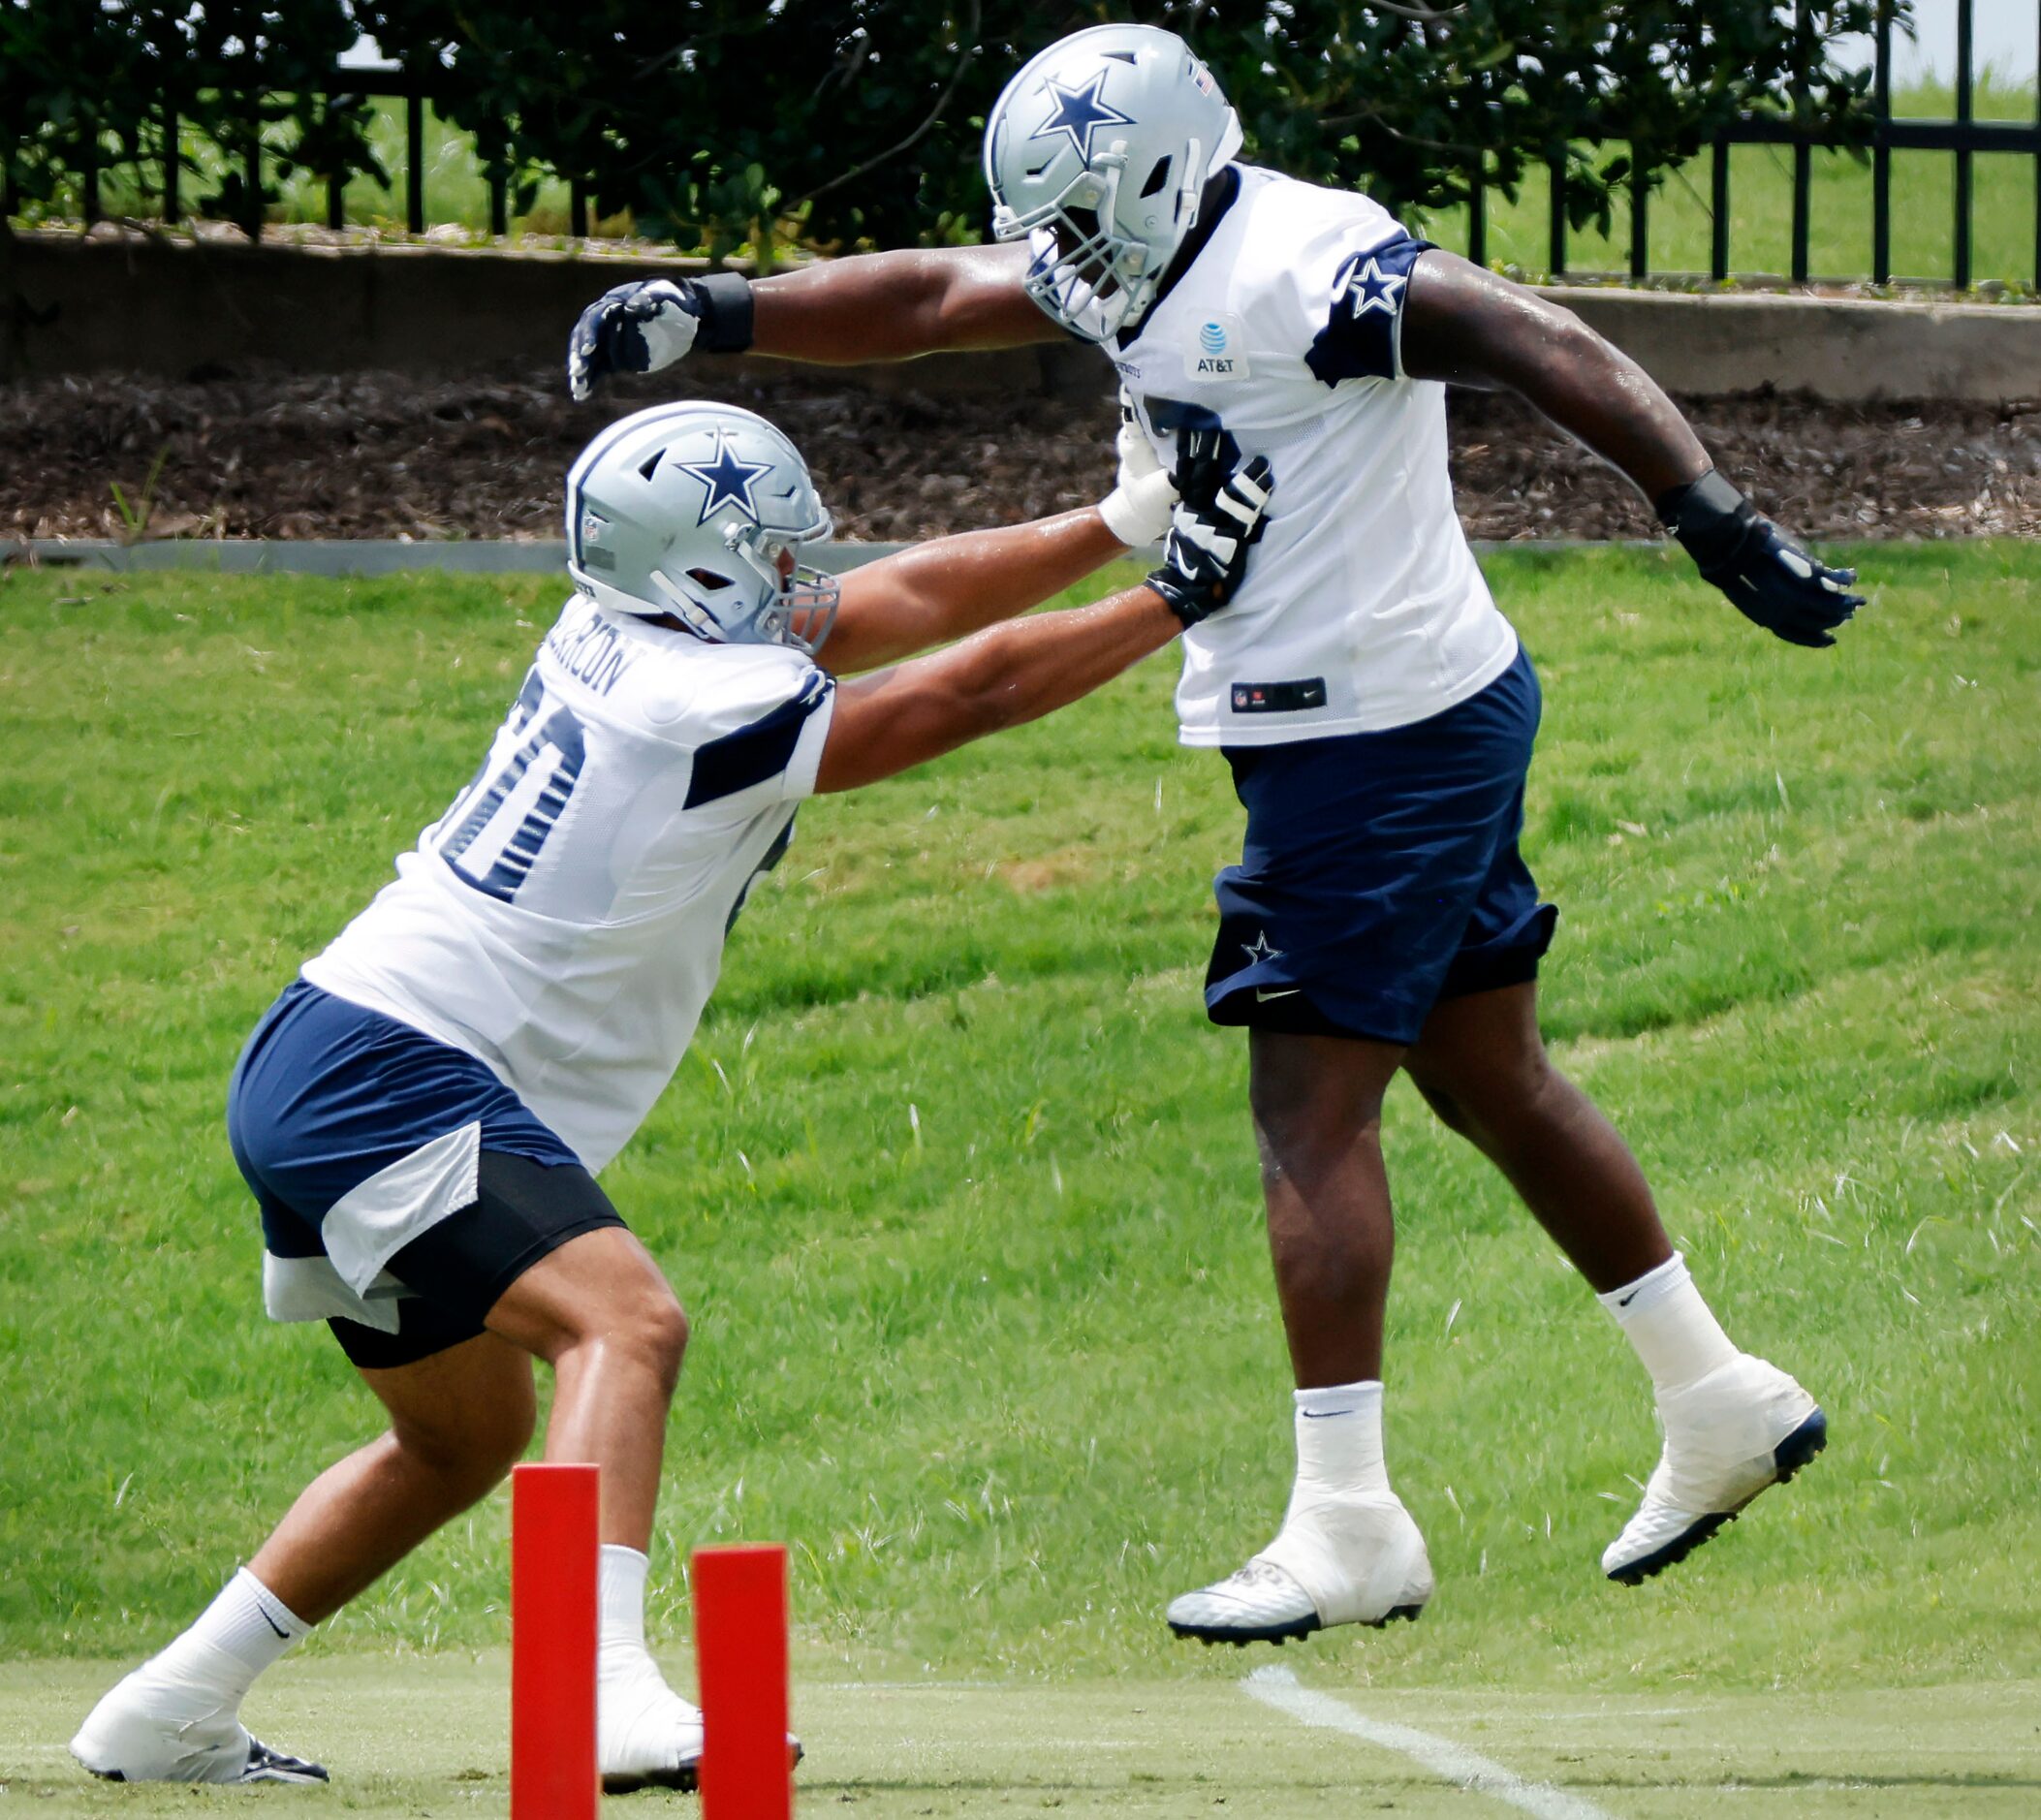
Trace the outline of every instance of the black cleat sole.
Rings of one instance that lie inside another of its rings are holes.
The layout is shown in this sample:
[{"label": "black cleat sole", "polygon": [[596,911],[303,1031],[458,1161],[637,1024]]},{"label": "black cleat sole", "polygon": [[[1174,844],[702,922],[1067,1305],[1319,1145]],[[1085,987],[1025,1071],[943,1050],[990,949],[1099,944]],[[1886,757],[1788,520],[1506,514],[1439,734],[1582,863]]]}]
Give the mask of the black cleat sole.
[{"label": "black cleat sole", "polygon": [[[1283,1625],[1250,1629],[1207,1627],[1170,1622],[1169,1627],[1178,1638],[1209,1646],[1224,1644],[1240,1647],[1255,1643],[1268,1643],[1279,1647],[1291,1640],[1300,1640],[1328,1627],[1314,1615]],[[1391,1609],[1382,1618],[1363,1621],[1362,1627],[1381,1630],[1394,1621],[1415,1621],[1424,1609],[1422,1605],[1402,1605]]]},{"label": "black cleat sole", "polygon": [[652,1789],[683,1793],[696,1793],[698,1785],[698,1772],[696,1767],[690,1766],[677,1771],[627,1775],[604,1775],[601,1780],[602,1793],[606,1796],[627,1795]]},{"label": "black cleat sole", "polygon": [[1635,1586],[1681,1561],[1715,1535],[1764,1491],[1788,1482],[1826,1448],[1827,1424],[1824,1412],[1818,1408],[1774,1448],[1775,1476],[1734,1510],[1707,1515],[1662,1548],[1607,1575],[1615,1583]]},{"label": "black cleat sole", "polygon": [[[698,1793],[699,1764],[691,1764],[675,1770],[626,1774],[605,1774],[601,1779],[602,1793],[607,1796],[626,1795],[654,1789],[668,1792]],[[804,1758],[804,1747],[797,1744],[790,1749],[790,1773]]]}]

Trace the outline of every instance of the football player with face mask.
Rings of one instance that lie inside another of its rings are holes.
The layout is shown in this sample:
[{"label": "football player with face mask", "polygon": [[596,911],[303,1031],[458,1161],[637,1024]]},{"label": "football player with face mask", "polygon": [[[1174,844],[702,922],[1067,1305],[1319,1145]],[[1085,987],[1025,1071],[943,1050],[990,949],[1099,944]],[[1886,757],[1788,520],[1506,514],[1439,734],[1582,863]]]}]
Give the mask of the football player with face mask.
[{"label": "football player with face mask", "polygon": [[1168,1620],[1184,1637],[1240,1643],[1419,1615],[1433,1586],[1423,1542],[1386,1475],[1382,1438],[1382,1334],[1393,1241],[1389,1188],[1377,1137],[1383,1090],[1403,1070],[1442,1119],[1496,1164],[1620,1325],[1652,1379],[1666,1442],[1638,1510],[1601,1560],[1608,1577],[1633,1585],[1677,1561],[1824,1444],[1824,1415],[1792,1377],[1732,1345],[1672,1248],[1638,1163],[1598,1109],[1547,1059],[1535,1012],[1535,978],[1555,923],[1518,849],[1540,691],[1528,659],[1492,599],[1454,513],[1442,382],[1513,391],[1635,481],[1711,581],[1751,620],[1793,643],[1824,647],[1860,603],[1853,578],[1796,548],[1718,473],[1679,411],[1644,371],[1562,307],[1412,235],[1366,196],[1314,186],[1239,161],[1241,128],[1209,73],[1182,41],[1156,28],[1113,24],[1064,38],[1020,71],[989,115],[984,158],[997,246],[852,257],[751,284],[734,276],[620,286],[589,308],[572,338],[569,378],[579,396],[610,370],[658,367],[697,347],[849,363],[1075,337],[1102,348],[1152,450],[1185,481],[1214,450],[1269,458],[1284,481],[1257,563],[1232,612],[1187,636],[1178,704],[1184,741],[1224,751],[1248,818],[1243,855],[1216,883],[1221,918],[1205,991],[1212,1020],[1249,1028],[1250,1085],[1279,1299],[1295,1374],[1296,1482],[1279,1534],[1237,1574],[1174,1601]]},{"label": "football player with face mask", "polygon": [[[667,1417],[687,1335],[680,1303],[596,1179],[666,1089],[689,1045],[750,885],[786,853],[802,800],[872,782],[1079,699],[1216,611],[1239,588],[1271,489],[1268,463],[1254,458],[1203,477],[1204,505],[1177,504],[1165,479],[1136,477],[1096,507],[1016,527],[938,540],[834,580],[801,559],[832,527],[800,454],[775,427],[740,408],[676,403],[626,417],[590,443],[567,480],[568,570],[576,585],[475,774],[397,863],[397,876],[285,989],[251,1035],[229,1088],[229,1138],[263,1216],[265,1305],[279,1322],[324,1321],[390,1414],[390,1432],[324,1471],[196,1623],[102,1699],[71,1744],[85,1768],[111,1780],[231,1783],[326,1781],[326,1769],[251,1739],[237,1710],[258,1673],[504,1477],[535,1425],[534,1359],[554,1373],[545,1458],[601,1466],[598,1758],[606,1789],[695,1786],[702,1715],[671,1690],[645,1646],[644,1602]],[[1135,545],[1167,535],[1167,562],[1146,583],[1085,608],[1016,618]]]}]

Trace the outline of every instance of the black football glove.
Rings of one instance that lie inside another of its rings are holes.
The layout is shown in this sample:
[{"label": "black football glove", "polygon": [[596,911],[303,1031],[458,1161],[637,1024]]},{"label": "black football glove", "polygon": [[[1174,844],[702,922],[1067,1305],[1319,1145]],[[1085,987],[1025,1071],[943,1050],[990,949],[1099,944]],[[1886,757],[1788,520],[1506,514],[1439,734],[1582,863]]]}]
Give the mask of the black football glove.
[{"label": "black football glove", "polygon": [[1177,454],[1170,472],[1180,500],[1200,510],[1211,506],[1223,486],[1240,466],[1240,452],[1233,433],[1215,425],[1209,427],[1178,429]]},{"label": "black football glove", "polygon": [[639,280],[611,289],[582,312],[571,336],[567,364],[571,396],[585,401],[609,374],[653,372],[679,361],[698,345],[710,352],[741,352],[751,343],[751,305],[748,281],[737,273],[715,273],[704,278]]},{"label": "black football glove", "polygon": [[1703,578],[1718,587],[1746,617],[1786,641],[1810,648],[1834,645],[1834,629],[1851,618],[1865,597],[1849,591],[1857,580],[1855,570],[1829,568],[1794,544],[1715,469],[1696,481],[1666,492],[1654,503],[1659,517],[1697,563]]},{"label": "black football glove", "polygon": [[[1186,494],[1175,510],[1165,550],[1165,564],[1146,578],[1146,584],[1163,598],[1186,628],[1198,624],[1224,606],[1237,592],[1246,568],[1249,549],[1262,535],[1274,482],[1269,459],[1257,455],[1243,467],[1192,477],[1211,483],[1201,505]],[[1197,435],[1226,434],[1201,431]]]}]

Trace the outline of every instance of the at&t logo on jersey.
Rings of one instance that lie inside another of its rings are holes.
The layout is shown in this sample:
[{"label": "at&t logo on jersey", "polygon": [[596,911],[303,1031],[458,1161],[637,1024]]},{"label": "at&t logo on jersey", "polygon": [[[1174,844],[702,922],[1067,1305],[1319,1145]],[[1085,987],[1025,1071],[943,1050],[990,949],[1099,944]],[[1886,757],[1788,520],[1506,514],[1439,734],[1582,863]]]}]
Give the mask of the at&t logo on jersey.
[{"label": "at&t logo on jersey", "polygon": [[1243,352],[1241,325],[1238,316],[1219,315],[1204,319],[1197,327],[1186,361],[1187,374],[1193,381],[1242,378],[1248,377],[1248,363]]}]

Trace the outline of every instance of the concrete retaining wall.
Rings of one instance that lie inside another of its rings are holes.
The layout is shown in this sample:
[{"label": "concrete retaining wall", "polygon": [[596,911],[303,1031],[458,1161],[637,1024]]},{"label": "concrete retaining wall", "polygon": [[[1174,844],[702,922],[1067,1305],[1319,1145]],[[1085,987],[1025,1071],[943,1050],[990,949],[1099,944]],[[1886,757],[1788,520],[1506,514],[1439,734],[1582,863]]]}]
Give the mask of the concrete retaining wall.
[{"label": "concrete retaining wall", "polygon": [[[699,264],[413,247],[348,249],[248,246],[235,242],[31,233],[0,247],[0,378],[112,369],[176,375],[261,359],[309,372],[382,368],[431,374],[559,358],[580,307],[606,287],[647,270],[699,270]],[[2041,306],[1862,301],[1750,295],[1707,297],[1567,286],[1551,291],[1677,392],[1714,393],[1772,386],[1844,401],[1911,396],[1988,402],[2041,396]],[[895,366],[837,369],[848,383],[884,390],[1083,395],[1104,388],[1108,370],[1093,352],[1073,344],[988,355],[941,356]]]}]

